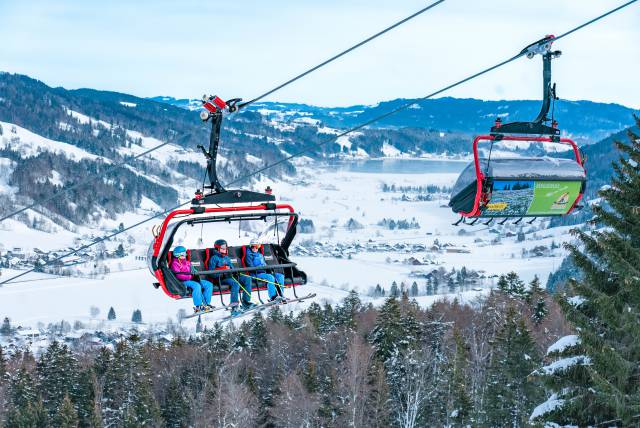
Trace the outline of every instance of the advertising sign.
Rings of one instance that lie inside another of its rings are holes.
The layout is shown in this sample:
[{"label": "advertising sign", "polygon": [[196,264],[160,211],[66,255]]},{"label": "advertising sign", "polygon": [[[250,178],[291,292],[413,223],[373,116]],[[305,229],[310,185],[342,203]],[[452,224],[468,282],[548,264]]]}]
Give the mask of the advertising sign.
[{"label": "advertising sign", "polygon": [[581,181],[546,181],[524,180],[496,180],[493,184],[492,194],[489,202],[483,210],[483,216],[527,216],[561,215],[567,213],[579,195],[581,187]]}]

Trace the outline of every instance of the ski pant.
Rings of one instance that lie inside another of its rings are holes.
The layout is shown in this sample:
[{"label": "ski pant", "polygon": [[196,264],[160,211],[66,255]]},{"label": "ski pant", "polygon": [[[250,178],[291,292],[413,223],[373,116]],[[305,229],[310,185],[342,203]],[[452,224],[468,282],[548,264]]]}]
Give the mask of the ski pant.
[{"label": "ski pant", "polygon": [[204,280],[200,280],[200,282],[189,280],[187,281],[183,281],[184,285],[192,290],[192,295],[194,306],[200,306],[204,304],[210,305],[211,301],[211,298],[213,290],[213,285],[211,282]]},{"label": "ski pant", "polygon": [[[282,295],[282,288],[284,284],[284,275],[280,273],[275,273],[275,277],[271,274],[262,272],[253,274],[250,276],[266,281],[268,291],[269,299],[273,299],[278,295]],[[277,291],[276,286],[274,283],[278,283],[278,289]]]},{"label": "ski pant", "polygon": [[225,278],[221,280],[221,283],[229,286],[230,290],[230,298],[232,306],[239,304],[239,300],[240,284],[243,288],[243,295],[242,297],[243,303],[250,303],[251,299],[251,282],[250,278],[245,277],[241,277],[239,283],[237,278],[233,277],[229,278]]}]

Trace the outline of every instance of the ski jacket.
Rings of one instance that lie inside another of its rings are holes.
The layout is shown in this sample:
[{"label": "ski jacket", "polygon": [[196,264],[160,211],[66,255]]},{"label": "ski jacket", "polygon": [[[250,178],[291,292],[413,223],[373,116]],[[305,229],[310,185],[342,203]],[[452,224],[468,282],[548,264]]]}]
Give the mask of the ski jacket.
[{"label": "ski jacket", "polygon": [[179,258],[175,258],[171,261],[170,270],[175,274],[176,278],[182,281],[188,281],[192,279],[192,271],[191,262],[185,259],[181,261]]},{"label": "ski jacket", "polygon": [[[264,256],[260,251],[254,252],[249,249],[246,253],[245,260],[247,267],[251,267],[266,266],[266,262]],[[253,271],[253,273],[264,273],[264,270],[256,270],[258,271]]]},{"label": "ski jacket", "polygon": [[232,269],[234,268],[233,264],[228,256],[222,256],[218,251],[214,251],[213,255],[210,259],[208,269],[211,270],[219,270]]}]

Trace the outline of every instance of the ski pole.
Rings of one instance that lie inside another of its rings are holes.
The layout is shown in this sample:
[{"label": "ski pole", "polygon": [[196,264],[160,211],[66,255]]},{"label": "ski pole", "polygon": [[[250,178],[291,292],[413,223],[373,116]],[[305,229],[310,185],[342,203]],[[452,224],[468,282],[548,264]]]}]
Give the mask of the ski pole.
[{"label": "ski pole", "polygon": [[276,286],[277,294],[283,297],[285,297],[283,295],[284,291],[282,290],[287,287],[283,284],[281,284],[263,279],[240,273],[240,275],[241,275],[255,279],[259,281],[260,281],[271,284]]},{"label": "ski pole", "polygon": [[231,279],[237,283],[240,287],[247,295],[251,296],[251,293],[247,292],[247,291],[242,285],[239,281],[238,281],[232,276],[231,275]]},{"label": "ski pole", "polygon": [[275,282],[266,280],[261,278],[255,277],[248,275],[240,273],[241,276],[249,277],[250,278],[267,283],[272,284],[278,287],[282,287],[283,285],[280,284]]}]

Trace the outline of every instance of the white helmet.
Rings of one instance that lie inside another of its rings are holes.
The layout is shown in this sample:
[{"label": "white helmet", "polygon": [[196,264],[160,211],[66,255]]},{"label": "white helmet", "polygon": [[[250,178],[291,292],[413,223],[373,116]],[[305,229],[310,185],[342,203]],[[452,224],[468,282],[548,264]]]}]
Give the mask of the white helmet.
[{"label": "white helmet", "polygon": [[261,245],[258,239],[254,238],[250,240],[250,246],[259,246]]}]

